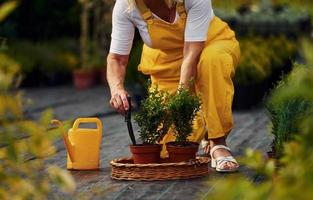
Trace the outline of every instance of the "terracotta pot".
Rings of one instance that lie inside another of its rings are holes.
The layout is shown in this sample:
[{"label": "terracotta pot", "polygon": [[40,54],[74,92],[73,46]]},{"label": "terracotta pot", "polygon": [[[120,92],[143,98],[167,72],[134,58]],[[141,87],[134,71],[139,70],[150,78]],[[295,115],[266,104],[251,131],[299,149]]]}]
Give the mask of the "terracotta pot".
[{"label": "terracotta pot", "polygon": [[95,74],[93,70],[76,70],[74,71],[73,72],[73,81],[75,88],[83,90],[84,89],[90,88],[95,83],[94,76]]},{"label": "terracotta pot", "polygon": [[272,151],[268,152],[267,153],[268,159],[277,159],[277,157],[276,152]]},{"label": "terracotta pot", "polygon": [[277,160],[279,159],[275,146],[274,141],[271,145],[271,150],[267,152],[268,159],[272,159]]},{"label": "terracotta pot", "polygon": [[135,145],[130,145],[130,152],[131,150],[133,160],[135,164],[143,164],[156,163],[160,163],[160,159],[161,145],[139,145],[133,146]]},{"label": "terracotta pot", "polygon": [[198,150],[199,144],[197,143],[189,142],[185,144],[187,145],[181,146],[174,142],[171,142],[166,144],[166,147],[169,154],[169,158],[170,162],[182,162],[191,160],[196,158],[196,154]]}]

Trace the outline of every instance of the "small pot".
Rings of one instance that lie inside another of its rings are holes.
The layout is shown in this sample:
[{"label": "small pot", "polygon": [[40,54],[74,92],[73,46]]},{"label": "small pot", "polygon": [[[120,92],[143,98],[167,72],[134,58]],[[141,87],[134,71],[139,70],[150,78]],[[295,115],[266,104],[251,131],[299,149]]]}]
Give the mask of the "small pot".
[{"label": "small pot", "polygon": [[73,81],[75,88],[82,90],[85,89],[90,88],[95,83],[94,76],[95,74],[93,70],[76,70],[74,71],[73,72]]},{"label": "small pot", "polygon": [[144,144],[142,145],[130,145],[130,150],[132,154],[132,159],[133,157],[134,164],[143,164],[156,163],[160,163],[160,159],[161,145],[154,145]]},{"label": "small pot", "polygon": [[278,160],[278,157],[274,142],[271,144],[271,150],[268,151],[267,154],[268,159],[271,159]]},{"label": "small pot", "polygon": [[272,151],[268,151],[270,152],[267,152],[267,155],[268,159],[275,159],[276,161],[277,157],[276,152]]},{"label": "small pot", "polygon": [[170,162],[181,162],[188,161],[194,159],[196,159],[196,154],[198,150],[199,146],[199,144],[197,143],[189,142],[182,146],[174,142],[171,142],[166,144],[166,147],[169,154],[169,158]]}]

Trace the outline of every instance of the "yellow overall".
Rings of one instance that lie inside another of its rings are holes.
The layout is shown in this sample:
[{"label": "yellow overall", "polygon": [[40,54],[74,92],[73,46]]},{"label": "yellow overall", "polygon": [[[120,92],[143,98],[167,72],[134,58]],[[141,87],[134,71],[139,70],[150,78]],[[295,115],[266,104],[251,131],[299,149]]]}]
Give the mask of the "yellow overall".
[{"label": "yellow overall", "polygon": [[[190,141],[199,142],[205,137],[207,132],[208,139],[218,138],[227,135],[231,130],[233,126],[232,111],[232,103],[234,92],[234,88],[232,79],[234,75],[235,67],[238,63],[240,56],[240,48],[234,33],[225,22],[221,21],[218,17],[214,17],[211,22],[208,32],[207,40],[198,62],[195,83],[196,94],[200,96],[202,100],[202,105],[201,110],[194,122],[193,133],[189,138]],[[180,17],[176,23],[172,24],[162,20],[153,17],[152,13],[146,6],[142,0],[136,0],[138,9],[139,9],[144,20],[146,21],[152,45],[151,47],[144,45],[141,60],[139,67],[139,71],[151,77],[152,85],[158,85],[159,88],[173,94],[177,89],[179,83],[181,66],[183,59],[184,37],[186,19],[187,15],[183,3],[178,3],[176,7]],[[168,133],[161,143],[169,142],[176,140],[172,133]],[[166,157],[166,151],[162,150],[162,157]]]}]

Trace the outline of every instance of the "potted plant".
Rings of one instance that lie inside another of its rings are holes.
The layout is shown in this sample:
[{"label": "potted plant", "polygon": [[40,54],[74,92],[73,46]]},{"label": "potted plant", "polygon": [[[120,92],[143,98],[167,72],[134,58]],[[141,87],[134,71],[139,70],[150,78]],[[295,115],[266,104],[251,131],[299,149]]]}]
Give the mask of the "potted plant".
[{"label": "potted plant", "polygon": [[75,88],[79,89],[81,90],[86,89],[90,87],[94,84],[94,77],[95,73],[94,72],[91,68],[87,67],[86,68],[82,68],[74,70],[73,73],[73,80]]},{"label": "potted plant", "polygon": [[89,58],[88,57],[89,31],[89,18],[90,4],[89,0],[83,0],[85,1],[81,1],[82,6],[81,21],[81,31],[80,40],[81,62],[81,67],[73,71],[73,80],[74,84],[77,89],[84,89],[88,88],[94,84],[94,71],[92,68],[92,64],[91,66],[88,62]]},{"label": "potted plant", "polygon": [[275,136],[272,149],[275,151],[270,152],[269,157],[280,158],[283,156],[285,143],[291,141],[295,140],[301,133],[299,130],[298,122],[302,120],[303,117],[313,113],[313,102],[307,97],[300,96],[301,98],[297,96],[297,92],[301,94],[302,88],[307,88],[311,87],[312,83],[312,77],[313,71],[311,67],[303,66],[299,65],[295,65],[293,71],[287,76],[283,78],[283,80],[279,82],[278,86],[273,90],[270,97],[267,102],[267,108],[269,116],[271,120],[270,125],[270,131]]},{"label": "potted plant", "polygon": [[188,141],[188,136],[190,136],[192,132],[193,121],[196,116],[198,111],[200,110],[201,102],[200,98],[198,96],[191,94],[189,90],[179,87],[177,94],[171,97],[168,105],[172,123],[173,125],[173,132],[176,137],[175,142],[166,143],[166,147],[169,154],[169,162],[178,162],[187,161],[191,159],[195,159],[199,144]]},{"label": "potted plant", "polygon": [[137,122],[140,129],[139,131],[142,144],[138,145],[131,145],[130,149],[135,164],[160,163],[160,154],[162,146],[158,143],[164,136],[168,131],[171,124],[167,107],[166,103],[169,97],[168,93],[165,92],[158,89],[158,87],[149,90],[147,98],[141,102],[140,108],[138,112],[135,116],[135,121]]}]

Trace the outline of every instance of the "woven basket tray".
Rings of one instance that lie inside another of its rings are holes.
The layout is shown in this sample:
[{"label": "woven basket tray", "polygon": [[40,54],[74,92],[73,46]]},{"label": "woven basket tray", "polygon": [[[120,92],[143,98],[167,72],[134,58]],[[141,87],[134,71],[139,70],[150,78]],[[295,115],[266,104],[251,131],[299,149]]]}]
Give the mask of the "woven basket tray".
[{"label": "woven basket tray", "polygon": [[111,177],[118,180],[135,180],[148,181],[167,180],[188,179],[200,177],[208,175],[209,173],[208,162],[209,164],[210,159],[206,157],[196,157],[198,159],[187,162],[172,163],[150,164],[133,164],[133,160],[129,158],[116,159],[111,161],[112,170]]}]

